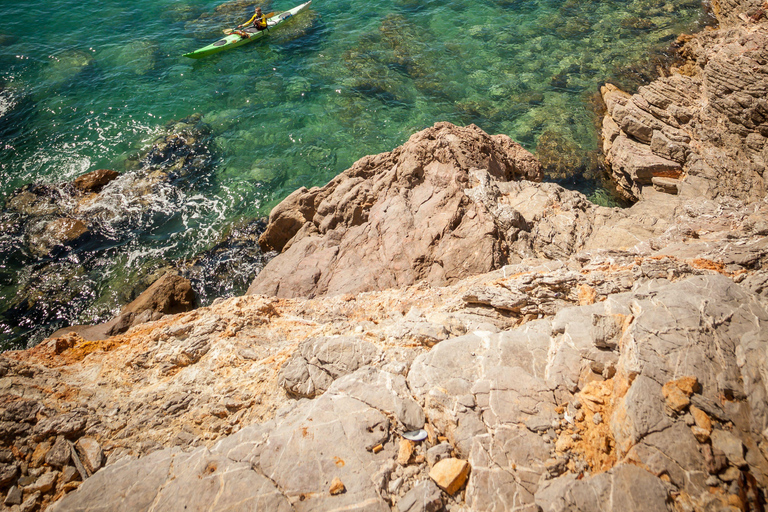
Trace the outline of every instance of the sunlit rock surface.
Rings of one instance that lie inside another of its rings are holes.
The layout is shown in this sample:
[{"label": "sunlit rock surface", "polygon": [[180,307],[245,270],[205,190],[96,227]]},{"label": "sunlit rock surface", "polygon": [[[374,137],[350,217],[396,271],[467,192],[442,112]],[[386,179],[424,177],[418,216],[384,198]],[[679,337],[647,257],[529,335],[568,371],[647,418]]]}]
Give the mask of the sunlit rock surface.
[{"label": "sunlit rock surface", "polygon": [[[91,341],[69,332],[26,351],[4,353],[0,359],[0,484],[6,505],[55,510],[182,510],[197,506],[218,510],[527,510],[761,510],[768,486],[768,271],[768,204],[761,182],[764,166],[752,151],[748,165],[735,156],[746,147],[709,145],[663,117],[640,112],[639,98],[665,84],[697,78],[679,75],[658,80],[633,97],[607,86],[609,145],[615,162],[623,162],[625,190],[641,199],[628,209],[602,208],[555,184],[537,183],[539,164],[508,139],[442,123],[421,132],[395,151],[365,158],[323,188],[297,191],[274,211],[261,243],[282,253],[257,276],[250,295],[217,301],[209,306],[132,325],[126,333]],[[745,21],[721,3],[722,28],[696,38],[711,67],[731,44],[725,35],[745,30],[745,44],[764,33],[764,20]],[[757,146],[762,120],[749,129],[744,117],[706,129]],[[484,263],[449,275],[445,261],[474,247]],[[692,172],[692,154],[721,163],[725,176],[710,179]],[[411,244],[371,235],[389,229],[429,243]],[[693,120],[718,104],[691,100]],[[458,468],[458,475],[432,470],[437,463]],[[407,432],[424,428],[423,440],[413,441]]]}]

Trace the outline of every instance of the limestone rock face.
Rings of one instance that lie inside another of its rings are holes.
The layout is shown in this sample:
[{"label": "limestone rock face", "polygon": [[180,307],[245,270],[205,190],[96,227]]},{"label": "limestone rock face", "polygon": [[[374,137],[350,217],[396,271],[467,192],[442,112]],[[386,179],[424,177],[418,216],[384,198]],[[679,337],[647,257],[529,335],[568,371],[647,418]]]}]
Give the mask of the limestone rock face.
[{"label": "limestone rock face", "polygon": [[639,200],[644,188],[653,187],[667,193],[709,197],[730,196],[749,202],[763,199],[768,188],[764,171],[768,157],[768,69],[765,64],[768,58],[768,20],[762,15],[750,20],[760,9],[758,0],[718,2],[715,11],[721,23],[719,30],[706,31],[685,40],[680,53],[688,61],[684,67],[673,68],[671,76],[660,78],[630,96],[609,83],[600,90],[608,110],[603,121],[603,151],[619,191],[631,200]]},{"label": "limestone rock face", "polygon": [[475,126],[462,128],[445,122],[413,135],[406,144],[391,152],[364,158],[322,188],[299,189],[271,211],[269,225],[260,240],[263,249],[282,251],[252,283],[249,292],[288,297],[309,297],[326,294],[350,293],[408,285],[422,280],[439,285],[454,282],[462,277],[495,269],[505,262],[505,245],[497,223],[484,204],[473,200],[464,190],[473,186],[472,170],[478,169],[501,181],[518,179],[541,180],[540,165],[530,153],[504,135],[490,136]]},{"label": "limestone rock face", "polygon": [[637,510],[660,511],[667,510],[668,491],[663,482],[648,472],[635,466],[625,464],[589,479],[579,480],[573,475],[549,481],[536,496],[536,502],[543,512],[554,512],[564,510],[576,510],[633,511]]},{"label": "limestone rock face", "polygon": [[[118,503],[129,490],[136,503],[163,503],[163,509],[182,509],[184,503],[213,503],[232,495],[221,488],[242,488],[241,498],[273,508],[326,509],[345,507],[366,510],[412,509],[414,496],[424,496],[428,508],[438,505],[438,498],[420,483],[445,465],[460,465],[450,482],[442,483],[446,498],[466,482],[462,500],[469,509],[481,511],[507,506],[528,510],[591,509],[607,500],[618,510],[661,510],[674,501],[697,508],[716,507],[738,495],[756,498],[768,481],[768,462],[761,447],[768,418],[764,332],[768,329],[768,309],[760,297],[715,272],[672,281],[665,278],[649,279],[631,291],[611,295],[603,302],[562,308],[553,316],[499,332],[479,330],[440,342],[410,362],[407,378],[369,365],[335,380],[326,392],[313,399],[291,400],[268,421],[245,427],[212,446],[185,452],[168,448],[135,460],[126,459],[100,470],[60,502],[54,510],[96,509],[96,503]],[[404,467],[397,464],[401,433],[424,425],[433,437],[414,444]],[[678,389],[689,401],[677,411],[667,408],[663,389]],[[429,466],[428,448],[446,445],[457,453]],[[712,441],[697,439],[695,428],[708,422]],[[328,490],[338,477],[346,491],[333,496]],[[750,478],[738,479],[728,467],[749,473]]]},{"label": "limestone rock face", "polygon": [[442,502],[440,490],[437,487],[431,480],[425,480],[413,487],[398,503],[397,508],[398,512],[436,512],[442,508]]},{"label": "limestone rock face", "polygon": [[[150,457],[108,467],[90,478],[81,490],[64,498],[53,510],[98,510],[105,503],[117,503],[121,496],[138,482],[147,486],[132,492],[135,503],[154,503],[164,510],[183,510],[187,503],[208,503],[222,508],[248,502],[255,508],[269,510],[293,510],[292,503],[299,502],[302,509],[323,510],[338,507],[360,510],[390,510],[371,478],[387,466],[386,461],[393,456],[392,444],[388,442],[391,424],[384,412],[344,393],[328,392],[314,401],[303,401],[268,423],[245,428],[210,449],[202,448],[185,454],[176,450],[155,452]],[[332,496],[328,491],[335,478],[343,482],[345,492]],[[376,454],[370,449],[381,442],[387,446]],[[394,395],[379,402],[397,402]],[[91,492],[102,493],[101,504]],[[388,391],[375,390],[380,394]]]},{"label": "limestone rock face", "polygon": [[[667,412],[661,387],[678,376],[695,376],[701,387],[695,395],[702,403],[713,403],[723,396],[742,397],[732,404],[733,415],[716,422],[714,434],[736,465],[743,464],[742,445],[723,431],[731,420],[742,425],[733,431],[747,433],[752,442],[759,442],[765,422],[765,382],[755,380],[756,370],[764,365],[765,357],[754,353],[755,341],[768,326],[765,305],[724,277],[692,278],[673,285],[652,282],[632,293],[614,295],[606,302],[562,310],[551,320],[533,321],[523,328],[496,334],[480,332],[446,341],[414,360],[408,378],[410,388],[424,401],[425,412],[437,429],[446,433],[472,467],[466,500],[472,510],[492,510],[513,500],[518,507],[538,503],[548,510],[567,508],[568,503],[539,497],[541,479],[552,478],[546,460],[562,458],[568,464],[584,464],[593,469],[608,469],[621,460],[636,463],[656,474],[667,473],[674,485],[697,499],[708,499],[707,467],[691,428],[683,421],[681,411]],[[653,475],[623,476],[628,470],[616,469],[616,476],[585,479],[576,485],[594,485],[621,496],[634,510],[642,509],[643,496],[633,494],[631,483],[639,477],[659,482],[649,487],[649,499],[665,503],[666,489]],[[572,484],[553,482],[544,495],[556,488],[560,500],[583,494],[572,506],[591,507],[579,500],[593,495],[593,491],[565,489]],[[595,318],[619,319],[614,348],[606,350],[605,328],[596,328]],[[765,456],[757,449],[755,473],[762,479],[768,476]],[[729,317],[727,330],[715,335],[708,326]],[[755,354],[743,361],[737,354]],[[710,351],[723,347],[718,358]],[[581,413],[571,405],[578,401]]]}]

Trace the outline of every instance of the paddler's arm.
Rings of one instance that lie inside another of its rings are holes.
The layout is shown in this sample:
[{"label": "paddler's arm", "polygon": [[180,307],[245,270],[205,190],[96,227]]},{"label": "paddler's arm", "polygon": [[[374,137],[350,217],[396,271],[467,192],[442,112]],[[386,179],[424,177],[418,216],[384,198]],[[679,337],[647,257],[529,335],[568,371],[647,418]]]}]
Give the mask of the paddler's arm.
[{"label": "paddler's arm", "polygon": [[243,24],[239,25],[238,28],[240,28],[248,25],[252,23],[257,16],[255,13],[248,21]]}]

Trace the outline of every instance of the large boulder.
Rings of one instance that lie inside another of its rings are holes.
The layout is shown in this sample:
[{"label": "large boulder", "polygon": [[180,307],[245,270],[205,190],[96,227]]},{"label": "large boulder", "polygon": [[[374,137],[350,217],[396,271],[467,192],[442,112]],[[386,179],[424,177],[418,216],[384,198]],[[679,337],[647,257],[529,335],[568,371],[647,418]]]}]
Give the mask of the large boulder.
[{"label": "large boulder", "polygon": [[498,181],[542,179],[540,165],[532,155],[505,135],[490,136],[474,125],[464,128],[447,123],[440,123],[414,135],[404,145],[391,152],[363,158],[322,188],[299,189],[271,211],[268,227],[260,240],[263,249],[282,251],[254,280],[248,292],[287,297],[303,297],[390,288],[423,280],[440,285],[450,283],[468,275],[482,273],[497,268],[505,262],[506,243],[500,225],[484,203],[472,199],[465,191],[475,180],[470,171],[482,170]]},{"label": "large boulder", "polygon": [[141,323],[158,319],[165,315],[176,314],[192,310],[197,306],[197,298],[190,281],[174,272],[167,272],[146,289],[134,300],[122,308],[119,314],[107,322],[95,325],[77,325],[60,329],[51,334],[50,338],[57,338],[73,332],[87,340],[97,340],[125,332],[132,326]]}]

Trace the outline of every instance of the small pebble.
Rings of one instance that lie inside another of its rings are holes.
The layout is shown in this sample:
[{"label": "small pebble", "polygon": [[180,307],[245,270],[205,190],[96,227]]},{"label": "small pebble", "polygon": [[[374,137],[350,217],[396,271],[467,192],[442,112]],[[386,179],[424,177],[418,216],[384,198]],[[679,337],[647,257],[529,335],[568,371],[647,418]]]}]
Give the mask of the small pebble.
[{"label": "small pebble", "polygon": [[595,425],[599,425],[602,421],[602,417],[601,413],[596,413],[593,417],[593,422]]}]

